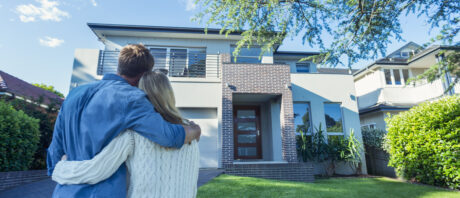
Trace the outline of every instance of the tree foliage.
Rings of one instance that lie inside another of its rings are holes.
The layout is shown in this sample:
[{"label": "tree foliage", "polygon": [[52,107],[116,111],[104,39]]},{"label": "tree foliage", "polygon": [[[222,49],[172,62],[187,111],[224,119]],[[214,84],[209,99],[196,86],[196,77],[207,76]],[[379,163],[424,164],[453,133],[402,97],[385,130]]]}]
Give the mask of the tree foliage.
[{"label": "tree foliage", "polygon": [[[262,45],[262,53],[272,50],[287,37],[301,36],[304,44],[320,48],[321,54],[303,59],[332,66],[343,64],[351,68],[352,64],[364,59],[374,59],[380,56],[385,56],[387,47],[391,43],[390,39],[395,38],[400,41],[402,32],[399,17],[408,14],[424,15],[428,18],[427,23],[433,28],[441,28],[440,34],[431,41],[452,44],[460,29],[460,0],[397,0],[358,0],[336,1],[286,0],[195,0],[201,10],[194,19],[201,22],[205,21],[206,27],[216,25],[221,27],[221,32],[227,35],[233,32],[242,32],[242,39],[238,41],[234,56],[238,55],[241,48],[256,45]],[[431,70],[439,73],[448,70]],[[454,65],[459,71],[458,61]],[[453,45],[460,45],[458,42]]]},{"label": "tree foliage", "polygon": [[27,170],[31,165],[35,151],[36,151],[40,136],[38,120],[29,116],[22,111],[18,111],[13,108],[13,106],[2,100],[0,100],[0,171],[16,171]]},{"label": "tree foliage", "polygon": [[32,85],[36,86],[51,92],[57,95],[62,98],[64,98],[64,94],[63,94],[60,92],[56,90],[55,90],[54,86],[50,85],[47,85],[42,83],[38,84],[39,83],[33,83]]}]

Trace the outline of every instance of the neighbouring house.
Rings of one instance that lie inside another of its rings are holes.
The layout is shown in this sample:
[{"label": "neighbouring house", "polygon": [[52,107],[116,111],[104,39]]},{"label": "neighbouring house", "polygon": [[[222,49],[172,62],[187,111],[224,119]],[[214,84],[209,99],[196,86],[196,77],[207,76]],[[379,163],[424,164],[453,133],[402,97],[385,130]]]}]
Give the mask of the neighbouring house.
[{"label": "neighbouring house", "polygon": [[33,103],[40,102],[39,106],[46,108],[52,103],[59,106],[62,103],[63,99],[57,95],[51,92],[35,86],[5,72],[0,70],[0,96],[6,96],[6,98],[23,100],[27,102]]},{"label": "neighbouring house", "polygon": [[[424,81],[420,81],[408,83],[409,79],[423,73],[442,58],[439,54],[441,50],[460,50],[460,47],[450,46],[442,46],[436,45],[424,48],[414,42],[410,42],[383,58],[358,71],[353,74],[357,93],[360,119],[362,130],[371,129],[375,129],[386,130],[386,124],[385,119],[390,115],[394,115],[407,110],[420,103],[427,101],[435,100],[445,95],[451,95],[460,91],[460,84],[458,84],[450,91],[446,92],[448,86],[453,79],[452,75],[447,75],[431,83]],[[397,176],[396,175],[393,167],[388,167],[388,154],[380,149],[370,148],[366,148],[366,157],[368,172],[369,174],[393,177]]]},{"label": "neighbouring house", "polygon": [[447,87],[454,79],[452,75],[447,75],[431,83],[426,81],[422,81],[411,83],[407,83],[408,79],[414,77],[423,73],[432,66],[436,64],[442,57],[437,55],[443,50],[460,50],[459,46],[449,46],[435,45],[425,48],[413,42],[410,42],[383,58],[358,71],[353,74],[358,98],[358,102],[361,125],[362,127],[372,129],[376,128],[386,130],[386,124],[384,120],[388,115],[396,114],[402,111],[406,111],[413,106],[426,101],[435,100],[445,95],[451,95],[460,92],[460,84],[458,84],[450,91],[446,92]]},{"label": "neighbouring house", "polygon": [[[192,28],[99,24],[90,23],[89,27],[104,45],[104,49],[76,49],[70,89],[83,84],[101,79],[104,74],[116,72],[119,51],[126,45],[141,43],[148,47],[155,59],[155,69],[166,69],[175,92],[177,105],[184,116],[201,125],[203,133],[200,142],[201,168],[223,168],[229,174],[304,181],[313,181],[311,164],[299,163],[296,150],[296,129],[304,128],[310,132],[321,123],[328,136],[345,136],[354,128],[357,139],[361,140],[361,135],[356,93],[352,73],[346,69],[321,69],[311,62],[298,62],[301,58],[318,54],[317,52],[301,52],[279,51],[278,46],[271,52],[266,52],[261,57],[261,47],[242,48],[240,55],[235,59],[232,54],[236,43],[241,37],[241,32],[234,32],[227,36],[219,34],[220,29],[208,29],[206,34],[203,28]],[[350,170],[345,167],[336,170],[342,174],[351,174]],[[363,170],[366,170],[363,156]]]}]

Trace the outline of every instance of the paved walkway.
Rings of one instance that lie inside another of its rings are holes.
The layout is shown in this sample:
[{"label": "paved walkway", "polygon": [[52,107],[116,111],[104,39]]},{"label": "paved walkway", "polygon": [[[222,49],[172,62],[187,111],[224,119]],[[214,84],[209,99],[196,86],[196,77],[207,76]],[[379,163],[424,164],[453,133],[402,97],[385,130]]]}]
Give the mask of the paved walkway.
[{"label": "paved walkway", "polygon": [[[50,179],[46,179],[44,180],[30,183],[23,185],[10,189],[4,191],[0,191],[0,198],[50,198],[55,187],[56,183]],[[202,169],[199,173],[198,184],[198,188],[211,180],[215,177],[223,173],[223,170],[217,169]]]}]

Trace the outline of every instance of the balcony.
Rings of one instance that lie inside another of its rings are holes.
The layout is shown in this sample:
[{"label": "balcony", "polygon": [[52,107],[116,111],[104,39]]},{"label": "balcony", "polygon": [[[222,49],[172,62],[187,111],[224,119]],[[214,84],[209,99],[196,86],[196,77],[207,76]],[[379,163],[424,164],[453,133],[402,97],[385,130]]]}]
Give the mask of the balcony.
[{"label": "balcony", "polygon": [[[426,101],[435,99],[444,95],[444,89],[442,83],[439,79],[431,83],[427,83],[416,85],[409,85],[397,87],[389,87],[381,88],[358,97],[358,104],[360,109],[382,103],[391,104],[417,104]],[[458,84],[453,88],[456,92],[460,91],[460,84]]]},{"label": "balcony", "polygon": [[[160,69],[168,71],[168,77],[189,78],[220,78],[219,54],[214,55],[198,52],[167,52],[169,53],[162,52],[158,53],[156,52],[152,52],[154,59],[154,69]],[[99,58],[97,72],[98,75],[103,75],[109,73],[117,73],[119,51],[112,51],[102,50],[99,54]]]}]

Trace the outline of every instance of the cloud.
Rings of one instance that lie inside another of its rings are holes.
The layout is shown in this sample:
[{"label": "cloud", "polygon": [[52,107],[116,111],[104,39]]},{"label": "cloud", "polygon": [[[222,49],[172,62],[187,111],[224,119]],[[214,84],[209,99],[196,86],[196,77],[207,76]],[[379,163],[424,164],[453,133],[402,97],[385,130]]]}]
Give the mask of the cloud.
[{"label": "cloud", "polygon": [[64,42],[64,40],[56,38],[52,38],[52,37],[47,36],[44,38],[39,38],[39,41],[42,46],[44,46],[54,48],[59,46],[63,44]]},{"label": "cloud", "polygon": [[69,13],[61,10],[58,8],[59,4],[57,1],[43,0],[36,0],[40,5],[37,6],[32,4],[27,4],[20,5],[16,7],[16,11],[19,15],[19,19],[23,22],[34,22],[38,20],[49,21],[54,21],[58,22],[62,20],[63,18],[67,18],[70,17]]},{"label": "cloud", "polygon": [[91,0],[92,5],[96,7],[98,5],[96,1],[97,0]]},{"label": "cloud", "polygon": [[195,0],[186,0],[182,0],[183,3],[185,1],[186,5],[186,11],[188,11],[195,10],[197,6],[195,3]]}]

